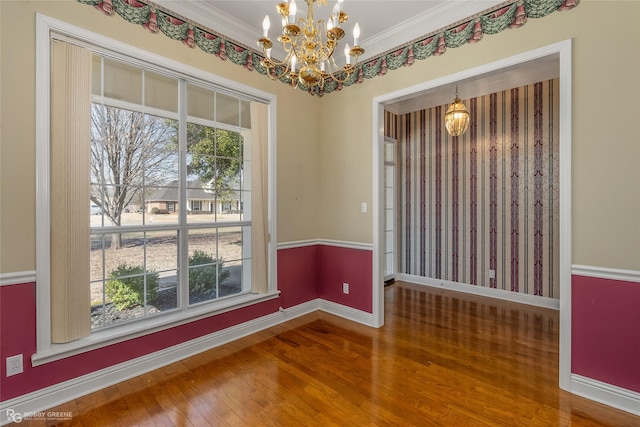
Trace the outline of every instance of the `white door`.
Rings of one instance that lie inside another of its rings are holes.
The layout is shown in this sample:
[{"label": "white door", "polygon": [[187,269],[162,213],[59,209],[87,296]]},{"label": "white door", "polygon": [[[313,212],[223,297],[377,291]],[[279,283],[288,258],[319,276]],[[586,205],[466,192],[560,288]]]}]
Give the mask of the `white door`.
[{"label": "white door", "polygon": [[396,140],[385,137],[384,148],[384,213],[383,217],[384,225],[384,264],[383,268],[384,274],[384,282],[395,278],[396,270],[396,214],[395,210],[396,188]]}]

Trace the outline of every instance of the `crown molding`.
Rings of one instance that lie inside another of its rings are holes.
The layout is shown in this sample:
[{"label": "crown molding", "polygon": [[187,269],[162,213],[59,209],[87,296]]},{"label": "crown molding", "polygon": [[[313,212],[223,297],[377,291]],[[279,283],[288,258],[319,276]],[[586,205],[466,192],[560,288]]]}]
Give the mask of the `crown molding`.
[{"label": "crown molding", "polygon": [[[207,2],[184,0],[154,0],[155,3],[183,17],[195,22],[199,25],[205,27],[213,32],[236,41],[246,46],[259,51],[256,44],[257,39],[260,35],[261,28],[257,27],[247,27],[247,24],[235,17],[212,6],[211,3]],[[212,9],[216,9],[216,15],[211,14]],[[273,52],[277,51],[278,47],[274,45]]]},{"label": "crown molding", "polygon": [[395,49],[409,42],[446,28],[450,28],[458,22],[462,23],[477,15],[505,2],[504,0],[483,0],[479,1],[457,0],[450,0],[413,17],[397,24],[385,31],[368,38],[364,38],[361,44],[365,49],[366,54],[361,58],[363,62],[370,58]]},{"label": "crown molding", "polygon": [[[331,93],[399,68],[412,65],[415,61],[441,55],[449,48],[454,48],[481,40],[484,33],[494,34],[508,29],[519,28],[526,24],[528,17],[541,18],[553,12],[573,9],[580,0],[564,0],[560,3],[536,2],[484,0],[471,1],[467,0],[442,0],[431,6],[431,13],[424,15],[416,14],[418,21],[406,19],[396,33],[403,33],[402,38],[387,37],[376,49],[369,49],[369,56],[361,58],[354,70],[343,82],[332,78],[322,86],[309,87],[301,84],[299,89],[320,97],[327,93]],[[206,52],[245,68],[265,75],[269,72],[261,62],[262,57],[258,49],[249,47],[254,44],[253,24],[239,22],[237,18],[205,8],[201,2],[187,2],[183,0],[159,0],[155,2],[131,4],[119,0],[75,0],[94,7],[110,17],[116,12],[130,23],[139,24],[153,33],[160,31],[172,39],[180,39],[184,45],[193,48],[198,47]],[[365,20],[377,11],[368,3],[361,2],[361,6],[369,6],[357,13]],[[158,9],[177,20],[158,19],[154,6]],[[254,2],[252,7],[263,8],[267,2]],[[273,58],[283,57],[284,52],[272,51]],[[279,81],[290,85],[290,79],[284,75]],[[429,25],[423,24],[425,16],[430,17]],[[187,32],[183,26],[184,21],[189,24]],[[401,42],[417,34],[422,35]],[[204,34],[193,30],[198,27]],[[389,50],[383,50],[390,46],[396,46]],[[229,38],[225,32],[235,36]],[[451,15],[446,10],[454,10]],[[234,27],[233,21],[240,26]]]}]

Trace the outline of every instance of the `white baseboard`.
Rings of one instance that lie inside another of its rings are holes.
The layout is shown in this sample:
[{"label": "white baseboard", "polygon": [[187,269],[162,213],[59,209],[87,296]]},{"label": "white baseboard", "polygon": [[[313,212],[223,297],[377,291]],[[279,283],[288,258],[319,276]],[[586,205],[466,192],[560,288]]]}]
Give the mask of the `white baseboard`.
[{"label": "white baseboard", "polygon": [[0,426],[14,421],[7,416],[11,414],[22,415],[36,414],[69,401],[115,384],[176,362],[202,352],[222,345],[317,310],[322,310],[349,320],[371,325],[371,314],[319,299],[311,301],[270,314],[208,335],[125,362],[8,400],[0,403]]},{"label": "white baseboard", "polygon": [[369,326],[373,326],[373,314],[346,306],[333,302],[321,299],[318,299],[318,306],[319,310],[359,323]]},{"label": "white baseboard", "polygon": [[508,301],[552,309],[559,310],[560,304],[559,300],[551,298],[513,292],[494,288],[490,288],[455,282],[400,273],[396,275],[396,280],[404,281],[416,284],[456,291]]},{"label": "white baseboard", "polygon": [[571,374],[571,392],[575,394],[633,414],[640,416],[640,393],[632,391],[575,374]]}]

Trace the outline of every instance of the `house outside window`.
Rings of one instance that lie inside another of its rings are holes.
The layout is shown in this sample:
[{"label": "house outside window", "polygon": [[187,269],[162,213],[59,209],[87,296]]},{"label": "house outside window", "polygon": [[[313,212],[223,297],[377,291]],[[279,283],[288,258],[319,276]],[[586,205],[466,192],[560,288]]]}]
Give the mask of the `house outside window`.
[{"label": "house outside window", "polygon": [[194,211],[201,211],[202,209],[202,201],[200,200],[193,200],[189,203],[191,203],[191,210]]}]

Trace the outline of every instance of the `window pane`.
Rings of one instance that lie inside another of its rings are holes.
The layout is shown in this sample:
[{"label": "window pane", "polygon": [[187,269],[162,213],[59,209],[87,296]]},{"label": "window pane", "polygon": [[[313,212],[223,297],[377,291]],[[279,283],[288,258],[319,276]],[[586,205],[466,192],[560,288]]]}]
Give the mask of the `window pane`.
[{"label": "window pane", "polygon": [[212,223],[216,221],[216,215],[220,210],[215,189],[208,185],[203,183],[197,178],[187,181],[188,188],[187,193],[188,212],[187,210],[187,221],[190,223],[198,222],[196,223],[208,222]]},{"label": "window pane", "polygon": [[168,231],[150,232],[146,233],[146,263],[147,269],[157,272],[159,280],[157,296],[150,304],[160,311],[164,311],[170,309],[178,307],[177,299],[178,273],[178,233],[174,230],[166,230]]},{"label": "window pane", "polygon": [[90,201],[89,206],[90,223],[90,227],[102,227],[106,225],[110,225],[107,218],[105,224],[105,219],[104,212],[102,206],[102,198],[101,196],[99,202]]},{"label": "window pane", "polygon": [[250,102],[248,101],[241,101],[241,117],[240,126],[246,129],[250,129],[251,127],[251,122],[250,117],[251,119],[250,110]]},{"label": "window pane", "polygon": [[[160,273],[166,272],[175,273],[178,267],[177,256],[178,258],[178,232],[175,230],[165,230],[167,231],[146,232],[146,264],[147,268]],[[173,284],[176,285],[177,278],[173,276]]]},{"label": "window pane", "polygon": [[179,202],[179,188],[177,187],[178,181],[173,181],[170,187],[148,187],[145,199],[145,224],[155,225],[158,224],[178,224],[179,218],[178,214],[180,209]]},{"label": "window pane", "polygon": [[176,150],[154,149],[145,150],[144,156],[149,160],[143,165],[144,169],[144,186],[173,186],[177,187],[178,178],[179,162],[178,152]]},{"label": "window pane", "polygon": [[394,181],[395,170],[395,166],[391,165],[385,165],[385,186],[388,187],[393,187]]},{"label": "window pane", "polygon": [[187,115],[190,116],[213,121],[215,119],[214,112],[214,92],[200,87],[188,84],[187,87]]},{"label": "window pane", "polygon": [[395,144],[393,143],[385,142],[385,156],[384,160],[387,162],[395,162]]},{"label": "window pane", "polygon": [[92,60],[92,95],[102,96],[102,58],[97,55],[93,55]]},{"label": "window pane", "polygon": [[107,185],[91,185],[90,223],[92,227],[111,226],[123,226],[140,225],[143,223],[142,206],[142,187]]},{"label": "window pane", "polygon": [[235,190],[226,192],[227,197],[220,200],[220,204],[221,212],[218,216],[217,220],[222,223],[227,222],[235,222],[244,221],[243,212],[244,204],[243,200],[248,197],[247,192]]},{"label": "window pane", "polygon": [[167,111],[176,112],[178,111],[178,80],[174,78],[171,78],[151,72],[147,71],[144,73],[145,89],[144,93],[145,101],[145,105],[151,107]]},{"label": "window pane", "polygon": [[189,304],[194,304],[214,299],[218,297],[218,287],[219,283],[226,275],[223,264],[218,255],[218,236],[217,229],[196,229],[189,231],[188,245],[189,261],[189,270],[188,274],[189,282]]},{"label": "window pane", "polygon": [[144,259],[144,233],[114,233],[105,235],[104,241],[105,275],[108,277],[113,273],[117,271],[119,265],[125,264],[135,266],[139,266],[143,265]]},{"label": "window pane", "polygon": [[104,61],[104,97],[142,105],[142,69],[105,58]]},{"label": "window pane", "polygon": [[[103,241],[105,237],[104,235],[92,235],[90,245],[91,249],[90,258],[90,281],[102,280],[105,275],[103,259],[104,250],[106,242]],[[93,288],[92,289],[92,304],[94,299]],[[101,294],[98,300],[101,301]]]},{"label": "window pane", "polygon": [[220,93],[216,93],[216,122],[222,123],[234,126],[240,126],[240,99]]},{"label": "window pane", "polygon": [[[224,260],[224,266],[228,273],[225,278],[221,282],[220,290],[221,296],[238,293],[243,290],[243,266],[246,258],[243,254],[243,229],[247,227],[224,227],[219,229],[219,248],[220,258]],[[248,251],[250,257],[250,248]]]}]

